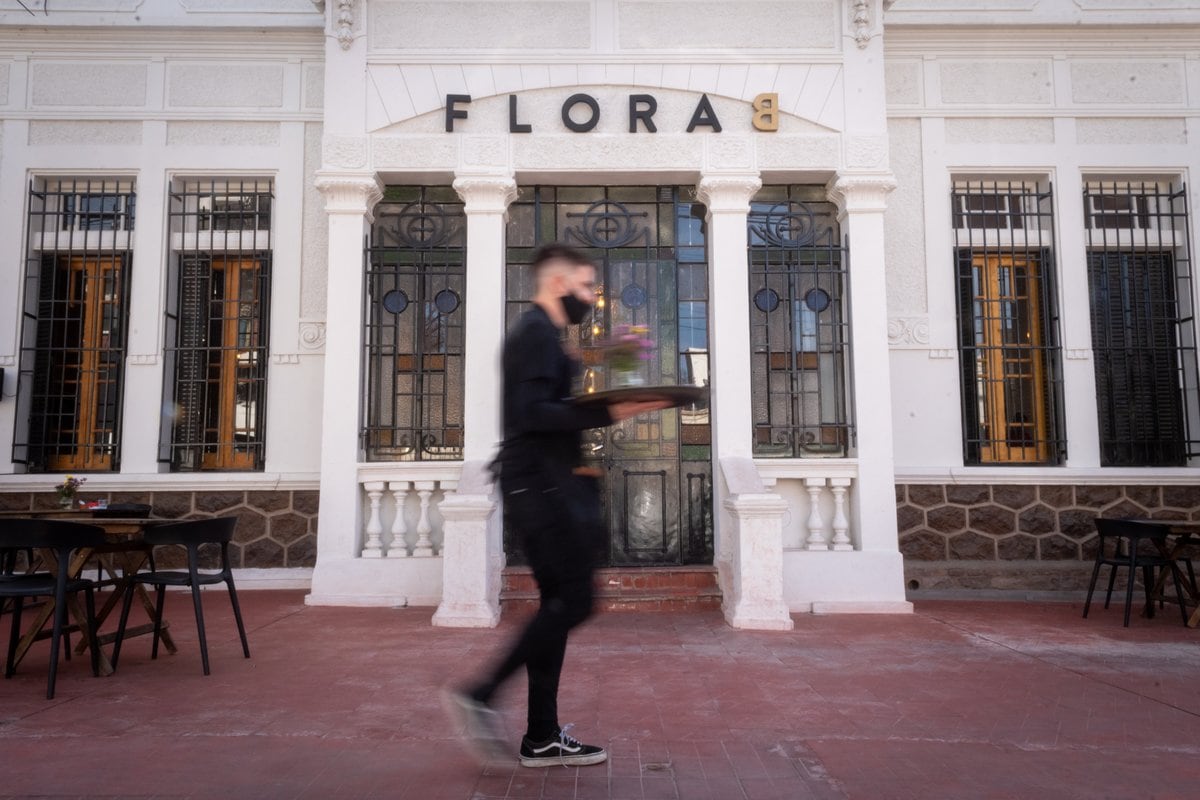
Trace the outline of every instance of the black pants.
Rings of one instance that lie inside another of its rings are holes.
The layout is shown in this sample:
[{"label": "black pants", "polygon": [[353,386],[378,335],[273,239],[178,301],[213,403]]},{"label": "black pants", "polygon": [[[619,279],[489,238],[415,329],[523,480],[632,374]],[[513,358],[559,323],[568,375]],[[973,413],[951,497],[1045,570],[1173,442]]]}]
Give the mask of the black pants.
[{"label": "black pants", "polygon": [[518,534],[539,589],[540,607],[487,680],[471,691],[476,699],[487,702],[516,670],[524,665],[528,675],[528,724],[526,736],[540,742],[558,733],[557,696],[569,630],[589,618],[593,608],[593,578],[598,546],[599,502],[595,481],[570,476],[547,487],[547,481],[503,481],[506,524]]}]

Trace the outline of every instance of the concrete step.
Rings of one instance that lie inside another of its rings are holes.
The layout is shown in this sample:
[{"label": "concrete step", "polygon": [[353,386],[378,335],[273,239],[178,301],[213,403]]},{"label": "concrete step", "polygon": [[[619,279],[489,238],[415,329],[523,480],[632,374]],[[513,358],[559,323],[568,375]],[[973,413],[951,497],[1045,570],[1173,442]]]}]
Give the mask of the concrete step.
[{"label": "concrete step", "polygon": [[[598,570],[595,577],[597,608],[608,611],[687,611],[720,609],[722,598],[718,587],[716,569],[711,566],[685,566],[681,567],[612,567]],[[538,591],[531,570],[527,567],[509,567],[504,570],[500,600],[506,609],[536,609],[538,600]]]}]

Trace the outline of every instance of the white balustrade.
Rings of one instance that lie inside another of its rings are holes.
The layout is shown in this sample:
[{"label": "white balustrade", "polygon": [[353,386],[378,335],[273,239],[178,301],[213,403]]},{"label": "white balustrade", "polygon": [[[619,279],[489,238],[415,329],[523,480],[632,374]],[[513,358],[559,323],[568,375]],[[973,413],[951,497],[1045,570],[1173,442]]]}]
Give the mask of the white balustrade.
[{"label": "white balustrade", "polygon": [[[367,504],[360,555],[364,558],[390,558],[431,557],[439,554],[442,521],[437,509],[442,499],[457,488],[460,468],[458,464],[440,465],[422,465],[419,469],[409,465],[360,464],[358,480]],[[414,493],[419,501],[415,525],[412,526],[414,508],[410,508],[410,498]],[[410,556],[408,537],[410,530],[417,534]],[[391,502],[385,497],[391,494]]]},{"label": "white balustrade", "polygon": [[791,509],[790,518],[797,520],[797,526],[793,528],[790,548],[812,551],[854,551],[858,540],[850,515],[851,499],[857,480],[857,464],[851,460],[813,459],[809,460],[775,460],[759,459],[754,462],[765,485],[788,499]]}]

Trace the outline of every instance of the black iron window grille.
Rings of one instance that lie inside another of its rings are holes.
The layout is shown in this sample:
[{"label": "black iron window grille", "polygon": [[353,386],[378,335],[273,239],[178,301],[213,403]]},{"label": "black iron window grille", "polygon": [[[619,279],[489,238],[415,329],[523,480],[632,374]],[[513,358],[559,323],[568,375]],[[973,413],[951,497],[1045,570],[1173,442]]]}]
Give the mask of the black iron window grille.
[{"label": "black iron window grille", "polygon": [[363,447],[368,461],[461,460],[463,452],[464,340],[466,274],[465,217],[462,202],[451,187],[422,187],[388,187],[376,212],[365,254],[366,281],[364,302],[365,354]]},{"label": "black iron window grille", "polygon": [[748,258],[750,287],[753,449],[756,456],[793,457],[846,456],[853,445],[853,427],[847,387],[850,337],[847,288],[848,251],[842,243],[834,205],[825,199],[824,188],[815,186],[765,186],[752,201],[748,221]]},{"label": "black iron window grille", "polygon": [[272,258],[271,216],[272,180],[263,178],[227,179],[177,179],[169,196],[170,242],[166,320],[164,408],[160,456],[175,471],[255,471],[264,469],[269,313]]},{"label": "black iron window grille", "polygon": [[1199,453],[1195,434],[1200,418],[1198,407],[1195,315],[1186,186],[1168,181],[1086,180],[1083,194],[1087,238],[1091,321],[1102,466],[1180,466]]},{"label": "black iron window grille", "polygon": [[1065,457],[1066,443],[1062,433],[1061,360],[1053,253],[1052,187],[1033,181],[956,181],[951,195],[956,242],[956,269],[965,464],[1058,464]]},{"label": "black iron window grille", "polygon": [[19,376],[13,460],[31,471],[114,471],[118,469],[129,284],[130,232],[133,228],[135,203],[133,178],[48,178],[34,178],[29,187]]}]

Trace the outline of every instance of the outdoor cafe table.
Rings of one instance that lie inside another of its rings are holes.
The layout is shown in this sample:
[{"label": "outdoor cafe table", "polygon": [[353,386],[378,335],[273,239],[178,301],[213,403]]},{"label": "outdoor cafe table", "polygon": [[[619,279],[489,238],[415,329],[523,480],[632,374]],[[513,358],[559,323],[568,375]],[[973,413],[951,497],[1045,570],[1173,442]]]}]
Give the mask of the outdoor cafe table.
[{"label": "outdoor cafe table", "polygon": [[[0,521],[4,517],[36,518],[66,520],[92,525],[104,529],[106,544],[96,548],[82,548],[76,551],[69,566],[69,578],[79,577],[90,559],[95,558],[102,573],[98,586],[111,586],[115,589],[96,610],[96,624],[98,629],[121,602],[131,577],[149,562],[150,550],[144,543],[143,531],[158,521],[141,518],[92,517],[91,511],[41,511],[0,512]],[[48,597],[30,627],[18,644],[15,659],[18,664],[36,640],[48,637],[52,634],[44,629],[54,612],[55,600]],[[146,612],[150,622],[126,628],[124,639],[153,632],[154,604],[144,584],[134,582],[134,595]],[[68,612],[75,623],[68,630],[85,630],[87,616],[77,595],[69,595]],[[164,620],[161,633],[162,643],[170,654],[176,653],[176,648],[170,635],[168,623]],[[113,673],[112,662],[101,647],[99,655],[101,675],[108,675]],[[47,569],[53,572],[58,566],[53,552],[46,550],[40,552]],[[117,637],[114,631],[97,636],[101,645],[113,643]],[[87,637],[82,637],[74,649],[78,655],[88,647]]]},{"label": "outdoor cafe table", "polygon": [[[1159,526],[1166,529],[1170,540],[1156,540],[1155,545],[1163,556],[1173,561],[1180,559],[1189,548],[1200,545],[1200,521],[1169,520],[1159,519],[1138,519],[1133,521]],[[1196,628],[1200,623],[1200,598],[1190,581],[1184,581],[1183,586],[1176,589],[1197,605],[1187,622],[1188,627]],[[1161,598],[1169,572],[1164,568],[1160,573],[1150,594],[1151,598]],[[1149,607],[1143,610],[1143,616],[1147,615]]]}]

